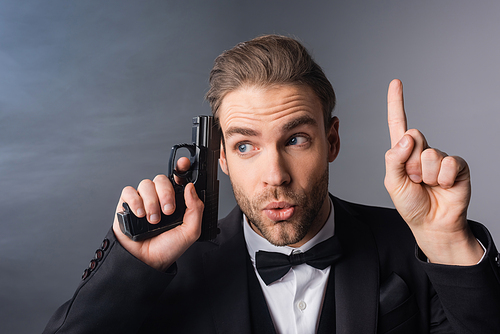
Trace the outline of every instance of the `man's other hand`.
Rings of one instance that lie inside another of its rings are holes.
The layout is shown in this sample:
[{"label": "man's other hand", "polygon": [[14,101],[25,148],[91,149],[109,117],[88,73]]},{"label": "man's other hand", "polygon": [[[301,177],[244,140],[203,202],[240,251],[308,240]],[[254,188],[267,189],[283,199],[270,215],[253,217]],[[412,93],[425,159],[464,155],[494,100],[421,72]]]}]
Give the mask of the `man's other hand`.
[{"label": "man's other hand", "polygon": [[422,133],[415,129],[407,130],[406,117],[403,99],[403,88],[400,80],[395,79],[390,83],[388,91],[388,121],[391,143],[391,148],[386,154],[386,170],[385,185],[397,210],[410,227],[416,239],[419,246],[432,263],[463,265],[477,264],[484,252],[470,230],[467,221],[467,211],[471,192],[469,167],[463,158],[448,155],[440,150],[430,147]]}]

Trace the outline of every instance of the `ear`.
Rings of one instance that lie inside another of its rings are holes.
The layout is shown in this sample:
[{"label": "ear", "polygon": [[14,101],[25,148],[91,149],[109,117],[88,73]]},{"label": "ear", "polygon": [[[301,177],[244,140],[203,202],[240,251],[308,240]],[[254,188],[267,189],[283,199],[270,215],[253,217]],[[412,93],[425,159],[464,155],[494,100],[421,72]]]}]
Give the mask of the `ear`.
[{"label": "ear", "polygon": [[225,148],[221,139],[220,150],[220,152],[219,163],[222,171],[227,175],[229,175],[227,165],[226,155],[225,152]]},{"label": "ear", "polygon": [[331,124],[328,132],[327,133],[327,140],[329,144],[328,155],[328,160],[329,162],[333,162],[336,158],[337,157],[340,150],[339,124],[339,119],[335,116],[331,119]]}]

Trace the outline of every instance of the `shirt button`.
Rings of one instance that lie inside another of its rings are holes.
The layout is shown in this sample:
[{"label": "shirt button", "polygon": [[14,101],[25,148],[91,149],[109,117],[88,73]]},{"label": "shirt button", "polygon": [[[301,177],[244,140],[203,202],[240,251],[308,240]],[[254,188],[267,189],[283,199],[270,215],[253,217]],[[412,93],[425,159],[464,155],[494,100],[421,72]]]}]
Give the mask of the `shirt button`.
[{"label": "shirt button", "polygon": [[306,302],[302,301],[300,301],[297,304],[297,308],[298,306],[299,310],[303,311],[305,310],[307,306]]}]

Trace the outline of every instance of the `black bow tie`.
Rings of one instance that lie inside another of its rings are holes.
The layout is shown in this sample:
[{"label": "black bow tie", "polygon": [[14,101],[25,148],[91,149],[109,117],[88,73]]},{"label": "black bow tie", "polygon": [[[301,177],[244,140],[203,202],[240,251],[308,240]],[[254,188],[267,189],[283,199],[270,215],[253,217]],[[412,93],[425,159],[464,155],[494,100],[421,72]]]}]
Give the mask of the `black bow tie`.
[{"label": "black bow tie", "polygon": [[281,278],[289,271],[291,267],[305,263],[317,269],[324,269],[340,258],[341,254],[341,249],[340,244],[335,236],[316,245],[306,252],[287,255],[279,253],[262,251],[257,251],[255,258],[257,270],[263,281],[268,285]]}]

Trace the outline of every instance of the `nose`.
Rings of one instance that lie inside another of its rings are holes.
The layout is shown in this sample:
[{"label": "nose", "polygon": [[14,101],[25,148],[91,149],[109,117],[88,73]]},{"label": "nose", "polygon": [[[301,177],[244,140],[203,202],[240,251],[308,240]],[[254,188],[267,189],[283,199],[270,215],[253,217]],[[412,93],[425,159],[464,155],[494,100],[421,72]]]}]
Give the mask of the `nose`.
[{"label": "nose", "polygon": [[266,155],[266,159],[264,159],[261,174],[263,183],[269,186],[281,186],[290,183],[291,179],[287,162],[279,150],[275,149],[276,150],[269,150]]}]

